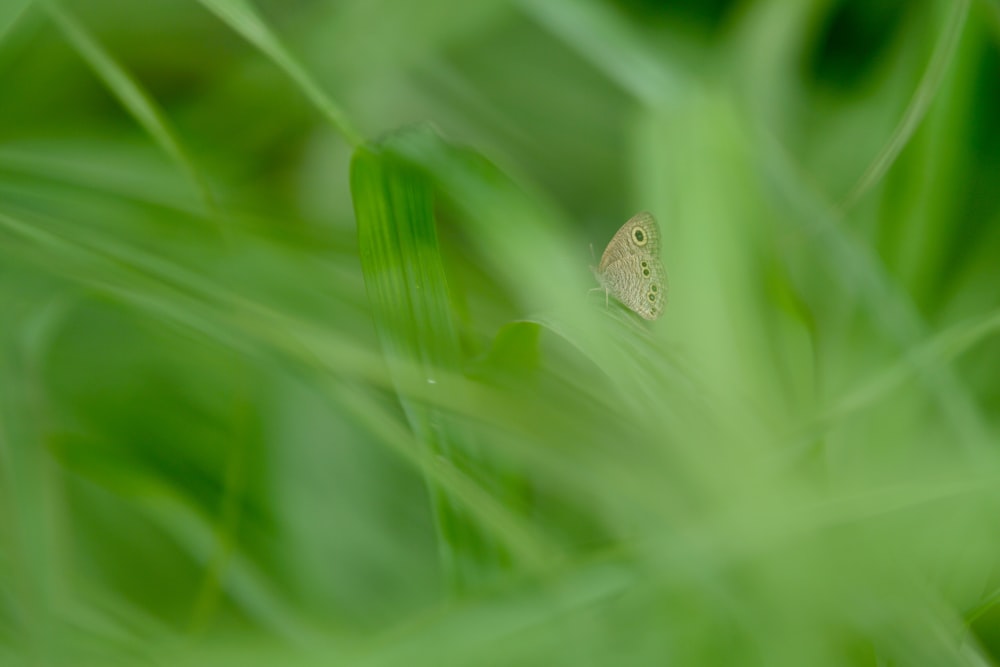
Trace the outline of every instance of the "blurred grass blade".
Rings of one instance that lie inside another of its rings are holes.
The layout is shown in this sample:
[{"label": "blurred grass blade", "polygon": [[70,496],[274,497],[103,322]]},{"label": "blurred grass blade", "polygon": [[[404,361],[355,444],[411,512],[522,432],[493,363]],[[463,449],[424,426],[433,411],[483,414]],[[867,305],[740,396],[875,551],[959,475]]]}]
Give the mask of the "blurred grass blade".
[{"label": "blurred grass blade", "polygon": [[923,345],[914,349],[905,361],[893,365],[867,379],[857,387],[847,392],[821,415],[817,419],[818,424],[832,424],[847,419],[850,415],[884,400],[914,376],[922,372],[928,372],[936,365],[952,364],[953,360],[969,351],[977,345],[1000,332],[1000,312],[995,312],[983,317],[959,324],[937,335]]},{"label": "blurred grass blade", "polygon": [[[307,644],[318,634],[310,621],[289,603],[283,591],[276,590],[274,584],[257,564],[237,549],[228,557],[229,561],[222,572],[219,584],[234,604],[262,627],[292,643]],[[217,557],[217,528],[204,517],[199,515],[170,488],[165,487],[154,479],[144,480],[143,489],[137,500],[141,510],[173,536],[186,552],[208,572],[212,572],[212,559]]]},{"label": "blurred grass blade", "polygon": [[1,43],[7,34],[18,22],[25,14],[35,0],[8,0],[0,4],[0,41]]},{"label": "blurred grass blade", "polygon": [[592,2],[579,2],[575,0],[549,0],[543,3],[532,0],[522,0],[518,3],[523,11],[558,36],[637,99],[655,107],[677,99],[688,85],[686,76],[677,68],[669,68],[666,60],[636,39],[633,28],[606,3]]},{"label": "blurred grass blade", "polygon": [[129,74],[101,45],[71,13],[61,6],[58,0],[49,0],[45,6],[50,16],[71,44],[110,91],[170,158],[174,160],[191,181],[199,195],[207,213],[215,220],[216,206],[208,182],[192,161],[164,115],[153,100]]},{"label": "blurred grass blade", "polygon": [[988,19],[993,32],[995,42],[1000,44],[1000,0],[980,0],[979,4],[983,11],[987,13]]},{"label": "blurred grass blade", "polygon": [[214,13],[235,31],[260,50],[285,72],[301,89],[305,95],[343,136],[351,144],[356,147],[361,145],[364,140],[361,134],[350,121],[346,114],[322,89],[312,76],[290,53],[259,16],[250,3],[245,0],[199,0],[208,10]]},{"label": "blurred grass blade", "polygon": [[[506,281],[508,289],[521,300],[521,307],[529,312],[559,310],[560,315],[569,318],[582,329],[588,329],[593,311],[580,296],[593,284],[581,280],[585,275],[582,258],[566,252],[572,240],[556,206],[537,193],[526,191],[521,185],[526,179],[515,180],[475,150],[447,143],[430,127],[422,126],[394,135],[384,148],[405,162],[416,165],[432,178],[437,193],[463,213],[469,239],[495,275]],[[509,258],[517,258],[518,270],[512,272]]]},{"label": "blurred grass blade", "polygon": [[[402,389],[424,381],[432,391],[454,391],[445,378],[461,369],[459,336],[451,313],[450,300],[436,234],[431,181],[425,173],[381,148],[368,145],[357,150],[351,164],[351,188],[356,214],[361,262],[378,336],[410,425],[423,445],[462,472],[502,495],[519,493],[517,480],[499,480],[470,442],[469,438],[447,414],[407,396]],[[430,481],[443,557],[456,590],[468,590],[510,565],[510,551],[476,525],[470,514],[435,484]]]},{"label": "blurred grass blade", "polygon": [[11,636],[16,636],[18,645],[40,663],[56,663],[65,658],[58,642],[51,641],[56,626],[54,612],[64,585],[57,521],[59,486],[54,468],[41,446],[43,435],[37,371],[26,349],[26,340],[3,340],[0,349],[0,371],[4,379],[0,397],[0,496],[3,500],[3,510],[0,514],[0,553],[4,565],[0,580],[0,598],[5,609],[5,624]]},{"label": "blurred grass blade", "polygon": [[[343,379],[358,380],[380,387],[388,385],[381,357],[330,332],[312,331],[307,324],[272,311],[258,303],[244,299],[162,260],[151,258],[133,248],[119,247],[99,235],[90,234],[89,242],[97,248],[62,237],[37,220],[20,220],[0,213],[0,226],[14,237],[25,239],[39,248],[42,261],[48,261],[55,253],[60,255],[59,269],[72,281],[86,274],[83,284],[162,321],[171,322],[201,334],[218,343],[252,357],[272,360],[275,355],[306,368],[317,368],[330,388],[326,391],[339,404],[349,405],[356,418],[396,454],[422,471],[435,485],[473,510],[478,521],[500,536],[520,562],[538,564],[546,560],[551,549],[499,500],[452,463],[429,451],[415,451],[412,440],[391,425],[394,418],[356,387],[346,388]],[[450,399],[448,393],[421,393],[422,400],[441,400],[452,409],[469,407]],[[432,389],[424,380],[411,380],[404,391],[412,396],[417,390]],[[444,373],[437,378],[442,385],[448,384]],[[397,373],[397,384],[406,380]],[[401,374],[413,378],[414,373]]]},{"label": "blurred grass blade", "polygon": [[941,86],[958,46],[969,11],[970,0],[953,0],[950,14],[924,74],[911,101],[887,142],[858,181],[844,198],[840,208],[847,210],[853,207],[867,191],[883,178],[910,140],[926,115]]},{"label": "blurred grass blade", "polygon": [[[928,338],[927,327],[911,299],[887,271],[878,257],[844,230],[833,207],[802,173],[798,166],[773,137],[766,135],[761,138],[764,169],[777,193],[795,213],[796,219],[805,221],[805,228],[796,230],[812,238],[813,243],[823,241],[825,249],[821,256],[828,262],[831,274],[844,281],[850,293],[856,293],[869,311],[875,324],[899,346],[907,363],[915,367],[925,388],[942,409],[947,420],[958,435],[962,451],[974,460],[982,461],[982,457],[988,457],[993,448],[991,429],[972,395],[952,366],[944,359],[932,359],[929,366],[920,366],[913,356],[914,346]],[[853,267],[849,274],[842,271],[845,266]]]}]

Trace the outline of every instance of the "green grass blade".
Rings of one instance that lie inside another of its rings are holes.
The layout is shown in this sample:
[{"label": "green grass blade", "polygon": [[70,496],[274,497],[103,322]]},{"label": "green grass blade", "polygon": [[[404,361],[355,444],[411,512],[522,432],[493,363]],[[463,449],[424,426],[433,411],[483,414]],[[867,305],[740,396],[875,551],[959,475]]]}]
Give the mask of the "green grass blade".
[{"label": "green grass blade", "polygon": [[[445,413],[411,397],[404,388],[425,382],[431,392],[450,392],[448,375],[458,372],[462,364],[457,327],[451,313],[450,299],[437,238],[433,208],[434,194],[430,178],[418,168],[377,147],[361,147],[353,156],[351,171],[351,186],[356,214],[361,261],[379,339],[409,421],[420,443],[447,463],[454,473],[467,476],[514,502],[521,490],[516,478],[505,480],[455,421]],[[467,590],[495,577],[498,572],[510,567],[509,545],[502,544],[473,522],[468,511],[432,483],[432,490],[444,563],[457,590]]]},{"label": "green grass blade", "polygon": [[[992,447],[991,429],[975,401],[952,366],[943,359],[935,359],[931,366],[920,366],[913,357],[913,347],[928,339],[927,327],[910,298],[890,276],[877,256],[843,228],[836,208],[809,182],[795,163],[771,136],[762,137],[764,168],[778,194],[795,213],[803,227],[796,231],[813,242],[822,242],[824,246],[823,258],[830,263],[829,270],[847,284],[848,292],[857,294],[881,330],[900,347],[908,364],[914,365],[927,391],[942,408],[950,425],[960,437],[963,452],[974,460],[987,456]],[[852,267],[850,274],[845,274],[842,267]]]},{"label": "green grass blade", "polygon": [[523,11],[572,46],[595,66],[620,85],[637,99],[653,106],[661,105],[678,99],[690,84],[687,75],[678,68],[670,68],[667,60],[634,38],[633,28],[611,7],[604,3],[594,2],[577,2],[573,0],[551,0],[544,2],[522,0],[518,3]]},{"label": "green grass blade", "polygon": [[34,0],[15,0],[12,2],[6,2],[0,5],[0,42],[2,42],[9,31],[13,29],[28,10],[34,2]]},{"label": "green grass blade", "polygon": [[207,180],[191,159],[166,117],[152,98],[140,85],[103,47],[69,11],[62,7],[58,0],[48,0],[45,6],[49,15],[75,49],[115,97],[188,177],[198,193],[207,213],[215,218],[216,206]]},{"label": "green grass blade", "polygon": [[42,446],[42,407],[38,394],[38,373],[22,341],[4,339],[0,354],[0,372],[5,380],[0,399],[0,491],[4,508],[0,518],[0,542],[3,546],[4,573],[0,578],[5,605],[13,608],[15,624],[12,628],[18,648],[40,663],[59,662],[65,659],[64,646],[51,640],[56,621],[52,609],[60,603],[59,595],[66,582],[58,574],[63,571],[59,553],[61,546],[57,529],[59,483],[55,471]]},{"label": "green grass blade", "polygon": [[922,345],[915,348],[903,363],[897,363],[864,380],[855,388],[848,391],[817,419],[820,424],[841,422],[855,412],[868,408],[884,400],[916,375],[932,371],[935,366],[950,364],[956,359],[987,339],[1000,333],[1000,311],[959,324],[938,334]]},{"label": "green grass blade", "polygon": [[216,15],[234,30],[268,57],[279,67],[299,86],[303,93],[350,144],[356,147],[364,143],[364,138],[338,104],[327,94],[313,77],[285,47],[258,14],[251,4],[245,0],[199,0],[203,6]]},{"label": "green grass blade", "polygon": [[930,60],[912,99],[886,143],[860,178],[844,198],[840,206],[844,211],[853,208],[864,195],[884,177],[917,130],[941,87],[945,76],[957,50],[970,8],[970,0],[955,0],[951,4],[951,10]]}]

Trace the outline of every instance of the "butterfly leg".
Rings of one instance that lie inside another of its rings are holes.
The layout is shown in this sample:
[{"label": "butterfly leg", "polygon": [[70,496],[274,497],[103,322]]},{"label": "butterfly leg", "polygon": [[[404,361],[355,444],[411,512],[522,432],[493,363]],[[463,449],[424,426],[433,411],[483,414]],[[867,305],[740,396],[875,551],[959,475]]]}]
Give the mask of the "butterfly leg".
[{"label": "butterfly leg", "polygon": [[593,287],[588,290],[588,294],[593,292],[596,291],[605,291],[606,295],[606,307],[607,305],[607,289],[601,286],[597,286],[599,287]]},{"label": "butterfly leg", "polygon": [[606,298],[606,308],[610,307],[609,306],[609,292],[608,288],[604,287],[593,287],[595,288],[590,288],[589,292],[604,290]]}]

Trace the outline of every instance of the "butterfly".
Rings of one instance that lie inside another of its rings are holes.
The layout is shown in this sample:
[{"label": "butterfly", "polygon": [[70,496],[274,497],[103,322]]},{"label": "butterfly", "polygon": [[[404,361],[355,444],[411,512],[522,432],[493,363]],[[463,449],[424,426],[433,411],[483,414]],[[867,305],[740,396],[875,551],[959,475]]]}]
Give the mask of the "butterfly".
[{"label": "butterfly", "polygon": [[647,320],[655,320],[662,314],[665,304],[667,287],[666,274],[659,258],[660,250],[660,238],[658,226],[654,217],[649,212],[640,212],[628,220],[616,233],[608,244],[594,273],[606,296],[610,295]]}]

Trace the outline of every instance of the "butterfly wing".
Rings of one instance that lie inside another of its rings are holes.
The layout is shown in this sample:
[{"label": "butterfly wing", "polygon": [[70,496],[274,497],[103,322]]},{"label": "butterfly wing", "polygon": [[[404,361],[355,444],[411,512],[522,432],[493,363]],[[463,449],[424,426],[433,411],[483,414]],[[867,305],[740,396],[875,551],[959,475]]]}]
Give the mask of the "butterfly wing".
[{"label": "butterfly wing", "polygon": [[666,274],[658,259],[650,256],[632,255],[614,261],[606,266],[600,275],[603,287],[619,301],[647,320],[655,320],[662,314],[666,300],[667,290]]},{"label": "butterfly wing", "polygon": [[603,273],[609,265],[626,257],[640,255],[658,259],[660,252],[660,238],[658,225],[651,213],[643,211],[637,214],[624,223],[612,238],[604,252],[598,267],[598,272]]},{"label": "butterfly wing", "polygon": [[649,212],[640,212],[628,220],[614,235],[603,254],[596,273],[603,287],[618,300],[646,319],[653,320],[659,317],[665,304],[667,287],[665,272],[659,260],[660,248],[660,238],[658,226],[654,217]]}]

